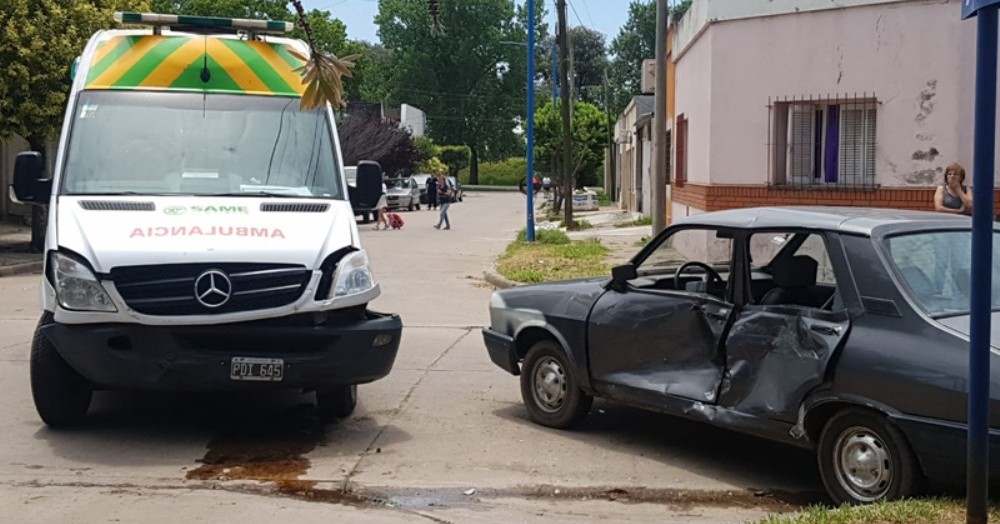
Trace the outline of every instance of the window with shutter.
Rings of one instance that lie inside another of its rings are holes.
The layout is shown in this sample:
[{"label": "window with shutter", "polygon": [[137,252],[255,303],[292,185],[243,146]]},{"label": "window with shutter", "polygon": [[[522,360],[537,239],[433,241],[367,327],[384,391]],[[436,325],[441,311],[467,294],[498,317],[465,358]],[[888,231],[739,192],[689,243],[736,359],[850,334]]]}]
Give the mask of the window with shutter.
[{"label": "window with shutter", "polygon": [[807,103],[795,102],[777,103],[772,107],[773,129],[771,149],[773,157],[769,158],[771,183],[779,185],[844,187],[848,188],[871,187],[875,184],[876,150],[877,102],[867,99],[858,99],[849,103],[840,103],[825,101]]},{"label": "window with shutter", "polygon": [[789,113],[788,138],[788,157],[786,163],[789,169],[791,183],[795,185],[808,184],[812,183],[814,160],[815,132],[814,125],[815,119],[814,106],[805,104],[796,104],[791,106]]}]

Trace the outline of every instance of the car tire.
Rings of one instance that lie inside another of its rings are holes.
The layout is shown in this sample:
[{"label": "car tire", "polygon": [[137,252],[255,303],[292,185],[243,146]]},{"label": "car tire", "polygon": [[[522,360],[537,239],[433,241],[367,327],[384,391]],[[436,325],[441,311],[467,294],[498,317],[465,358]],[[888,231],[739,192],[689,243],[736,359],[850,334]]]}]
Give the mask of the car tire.
[{"label": "car tire", "polygon": [[541,425],[556,428],[570,428],[580,423],[590,410],[593,401],[592,397],[579,388],[567,355],[559,345],[552,341],[539,341],[530,348],[524,361],[520,382],[522,398],[531,420]]},{"label": "car tire", "polygon": [[825,425],[820,436],[817,452],[817,460],[821,476],[828,493],[835,503],[856,505],[910,497],[918,492],[923,483],[923,475],[916,458],[903,434],[882,415],[859,409],[849,409],[835,414]]},{"label": "car tire", "polygon": [[411,199],[408,206],[408,211],[413,212],[415,207],[413,202],[412,199]]},{"label": "car tire", "polygon": [[53,428],[64,428],[79,424],[85,420],[92,398],[93,386],[63,359],[55,347],[42,331],[45,326],[54,323],[52,313],[45,312],[41,318],[34,333],[30,357],[30,379],[32,395],[37,412],[44,423]]},{"label": "car tire", "polygon": [[324,420],[329,420],[345,418],[351,415],[356,408],[358,395],[357,392],[357,385],[346,385],[334,387],[330,389],[320,390],[316,392],[317,404],[320,413]]}]

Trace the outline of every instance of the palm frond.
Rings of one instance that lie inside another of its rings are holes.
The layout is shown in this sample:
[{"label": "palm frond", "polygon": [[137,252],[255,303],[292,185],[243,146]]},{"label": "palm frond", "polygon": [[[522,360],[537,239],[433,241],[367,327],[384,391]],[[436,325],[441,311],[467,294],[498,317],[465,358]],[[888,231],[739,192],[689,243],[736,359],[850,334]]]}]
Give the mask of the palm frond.
[{"label": "palm frond", "polygon": [[306,88],[301,98],[300,109],[308,110],[324,106],[328,103],[335,107],[346,107],[346,103],[343,98],[344,90],[342,77],[352,77],[351,71],[360,55],[351,55],[342,59],[332,54],[325,54],[318,50],[311,27],[306,18],[304,8],[299,0],[289,0],[296,10],[299,23],[305,33],[310,50],[310,56],[306,58],[296,54],[300,58],[304,58],[306,63],[296,70],[301,76]]}]

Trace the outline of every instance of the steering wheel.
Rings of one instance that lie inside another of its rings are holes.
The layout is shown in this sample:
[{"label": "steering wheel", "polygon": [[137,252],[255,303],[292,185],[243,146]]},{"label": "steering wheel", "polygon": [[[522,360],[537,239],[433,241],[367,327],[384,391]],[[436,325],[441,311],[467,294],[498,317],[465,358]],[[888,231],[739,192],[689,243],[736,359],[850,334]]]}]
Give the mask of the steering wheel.
[{"label": "steering wheel", "polygon": [[690,261],[683,264],[676,270],[674,275],[675,285],[675,290],[682,290],[681,283],[681,276],[689,267],[699,267],[705,270],[704,282],[706,283],[706,289],[714,282],[721,284],[725,283],[724,281],[717,271],[707,264],[697,261]]}]

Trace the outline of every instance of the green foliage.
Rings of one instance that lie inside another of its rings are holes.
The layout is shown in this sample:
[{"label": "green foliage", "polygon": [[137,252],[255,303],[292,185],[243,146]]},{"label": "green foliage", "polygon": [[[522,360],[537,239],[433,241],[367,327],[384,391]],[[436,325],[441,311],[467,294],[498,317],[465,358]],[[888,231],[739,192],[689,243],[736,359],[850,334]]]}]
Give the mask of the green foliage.
[{"label": "green foliage", "polygon": [[[571,48],[573,49],[573,74],[569,77],[575,98],[603,107],[604,100],[603,93],[604,73],[609,63],[605,36],[601,33],[584,26],[573,26],[568,31]],[[551,36],[538,43],[539,52],[537,58],[536,69],[541,80],[537,95],[541,95],[545,99],[539,100],[542,104],[551,102],[553,61],[552,48],[557,40]]]},{"label": "green foliage", "polygon": [[526,66],[524,48],[507,42],[525,42],[526,34],[521,8],[508,0],[440,0],[440,17],[448,35],[435,35],[427,21],[427,6],[425,0],[381,0],[375,21],[384,47],[392,53],[381,80],[387,88],[386,100],[394,105],[403,102],[419,107],[427,113],[429,135],[438,143],[468,145],[471,151],[471,183],[478,183],[477,158],[496,158],[524,147],[513,131],[524,111],[525,89],[523,72]]},{"label": "green foliage", "polygon": [[618,34],[612,41],[609,49],[614,58],[609,67],[609,85],[613,94],[611,106],[611,113],[617,115],[623,111],[633,96],[640,94],[640,79],[642,60],[655,57],[656,29],[656,3],[650,0],[632,0],[629,6],[629,18]]},{"label": "green foliage", "polygon": [[291,21],[295,19],[288,7],[288,2],[284,0],[152,0],[152,12],[163,13],[236,18],[265,19]]},{"label": "green foliage", "polygon": [[[554,245],[569,244],[570,240],[566,234],[561,230],[549,229],[536,229],[535,234],[535,243],[541,244]],[[526,228],[523,228],[517,232],[516,241],[518,242],[526,242]]]},{"label": "green foliage", "polygon": [[432,140],[424,136],[413,137],[413,142],[414,146],[418,152],[418,157],[419,161],[427,161],[430,159],[439,155],[439,147],[435,145]]},{"label": "green foliage", "polygon": [[594,228],[593,225],[588,221],[582,219],[578,220],[573,219],[568,227],[564,219],[560,222],[560,226],[572,231],[580,231]]},{"label": "green foliage", "polygon": [[348,99],[354,101],[380,102],[386,99],[390,91],[387,80],[393,53],[381,45],[360,41],[348,41],[345,54],[360,54],[351,78],[344,79]]},{"label": "green foliage", "polygon": [[[519,157],[515,157],[499,162],[490,162],[484,163],[479,166],[479,184],[483,185],[500,186],[518,186],[521,180],[526,176],[527,168],[527,163],[525,158]],[[459,174],[459,180],[464,184],[470,184],[469,179],[470,179],[469,168],[462,170]]]},{"label": "green foliage", "polygon": [[[813,505],[802,512],[792,515],[776,515],[757,521],[757,524],[964,524],[966,520],[964,501],[937,498],[924,500],[907,500],[855,506],[845,505],[834,508]],[[989,508],[989,520],[993,521],[1000,518],[1000,508],[994,505]]]},{"label": "green foliage", "polygon": [[90,36],[99,29],[114,27],[113,15],[115,11],[149,10],[149,0],[93,0],[86,2],[67,0],[1,0],[0,7],[0,74],[0,140],[16,133],[26,139],[34,149],[43,151],[46,140],[59,135],[71,83],[70,74],[71,64],[81,53]]},{"label": "green foliage", "polygon": [[468,167],[470,163],[470,150],[468,146],[439,146],[437,154],[443,163],[447,165],[450,176],[458,176],[460,171]]},{"label": "green foliage", "polygon": [[[606,114],[596,106],[578,100],[574,105],[572,128],[571,170],[573,174],[575,187],[591,186],[600,184],[604,165],[604,157],[608,134]],[[562,161],[563,155],[562,124],[560,110],[551,103],[536,110],[535,123],[535,155],[539,165],[551,165]]]},{"label": "green foliage", "polygon": [[652,224],[652,216],[643,216],[637,219],[627,222],[616,224],[616,227],[622,228],[627,227],[644,226]]},{"label": "green foliage", "polygon": [[448,166],[441,161],[438,157],[432,157],[419,163],[418,163],[415,169],[415,173],[422,173],[437,174],[441,169],[447,170]]},{"label": "green foliage", "polygon": [[590,239],[582,241],[569,241],[561,231],[549,230],[536,230],[536,242],[528,243],[524,241],[524,231],[522,230],[515,241],[510,244],[505,253],[497,260],[497,271],[506,278],[518,282],[532,283],[573,278],[604,276],[609,275],[609,269],[603,260],[609,249],[602,245],[598,239]]}]

